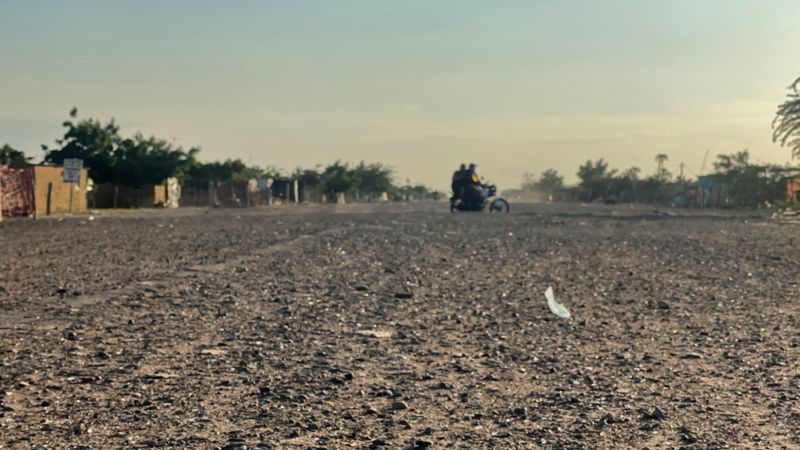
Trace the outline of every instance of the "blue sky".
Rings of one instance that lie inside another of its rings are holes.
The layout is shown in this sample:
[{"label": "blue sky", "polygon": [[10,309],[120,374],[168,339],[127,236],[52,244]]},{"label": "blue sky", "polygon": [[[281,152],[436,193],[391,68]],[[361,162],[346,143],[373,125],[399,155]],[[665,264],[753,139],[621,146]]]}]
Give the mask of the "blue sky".
[{"label": "blue sky", "polygon": [[707,148],[714,154],[749,148],[757,160],[785,163],[790,152],[770,142],[770,120],[789,83],[800,75],[796,44],[800,41],[800,3],[794,0],[692,1],[434,1],[87,1],[62,2],[29,0],[0,2],[0,140],[37,155],[39,145],[57,139],[69,108],[77,105],[83,117],[115,118],[127,133],[138,131],[174,140],[184,146],[199,145],[205,159],[238,157],[256,164],[293,168],[340,160],[384,161],[395,167],[400,177],[442,188],[458,162],[477,162],[481,173],[506,188],[518,184],[522,173],[555,168],[571,179],[582,161],[604,157],[617,167],[638,166],[645,172],[653,171],[655,153],[668,153],[673,170],[681,161],[697,173]]}]

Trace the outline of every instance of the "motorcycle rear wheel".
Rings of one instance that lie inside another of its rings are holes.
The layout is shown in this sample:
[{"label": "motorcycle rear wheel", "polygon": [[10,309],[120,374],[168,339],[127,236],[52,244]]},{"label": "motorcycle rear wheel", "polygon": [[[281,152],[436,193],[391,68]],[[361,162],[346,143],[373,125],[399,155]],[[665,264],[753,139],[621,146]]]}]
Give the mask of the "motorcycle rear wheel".
[{"label": "motorcycle rear wheel", "polygon": [[501,198],[496,198],[490,203],[489,208],[489,212],[510,213],[510,205],[505,199]]}]

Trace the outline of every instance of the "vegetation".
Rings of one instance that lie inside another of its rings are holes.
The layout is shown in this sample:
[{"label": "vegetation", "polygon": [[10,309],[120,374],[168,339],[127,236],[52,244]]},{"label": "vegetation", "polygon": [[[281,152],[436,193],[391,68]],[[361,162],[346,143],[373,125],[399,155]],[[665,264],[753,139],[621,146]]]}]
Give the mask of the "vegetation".
[{"label": "vegetation", "polygon": [[725,186],[728,202],[731,206],[742,207],[758,207],[771,204],[775,204],[785,199],[786,193],[787,170],[782,167],[775,165],[765,165],[751,164],[749,160],[750,156],[747,149],[730,155],[719,155],[717,160],[714,164],[715,173],[709,177]]},{"label": "vegetation", "polygon": [[5,144],[0,149],[0,164],[5,165],[16,162],[22,162],[22,163],[30,161],[31,158],[26,156],[24,152],[15,149],[9,145]]},{"label": "vegetation", "polygon": [[205,163],[194,161],[190,168],[184,172],[185,178],[200,181],[214,181],[218,182],[229,181],[245,181],[251,179],[276,179],[282,176],[280,171],[274,167],[263,168],[256,166],[248,166],[239,159],[227,159],[226,161]]},{"label": "vegetation", "polygon": [[[45,164],[62,164],[66,158],[81,158],[89,171],[89,176],[98,183],[109,183],[134,186],[162,183],[167,177],[179,177],[187,180],[205,182],[243,181],[253,179],[284,180],[295,177],[304,189],[313,189],[332,197],[341,192],[357,196],[374,196],[384,193],[412,193],[416,195],[427,194],[430,190],[423,186],[396,186],[393,181],[394,171],[383,164],[361,162],[354,166],[338,161],[323,168],[305,169],[298,168],[289,178],[281,170],[273,167],[264,168],[248,165],[239,159],[210,162],[201,162],[197,159],[200,149],[195,147],[187,150],[155,137],[146,137],[140,133],[127,138],[121,136],[119,127],[113,119],[105,123],[95,119],[78,119],[78,110],[73,108],[67,121],[63,122],[65,133],[52,148],[43,145]],[[11,160],[26,160],[25,155],[6,145],[0,154],[0,158]]]},{"label": "vegetation", "polygon": [[104,124],[95,119],[87,119],[77,120],[78,110],[74,108],[70,113],[70,119],[62,123],[66,130],[63,137],[56,141],[57,147],[51,149],[47,146],[41,146],[45,151],[44,162],[51,164],[62,164],[64,159],[73,158],[82,159],[89,172],[89,176],[97,183],[110,183],[122,185],[134,185],[157,184],[169,177],[178,175],[191,168],[196,162],[195,157],[199,151],[197,147],[187,151],[164,140],[153,137],[145,137],[138,133],[130,138],[124,138],[119,135],[119,127],[113,119]]},{"label": "vegetation", "polygon": [[800,157],[800,77],[793,84],[789,86],[789,92],[787,100],[779,106],[773,124],[773,141],[778,142],[783,146],[788,146],[791,150],[793,157],[797,158]]},{"label": "vegetation", "polygon": [[699,193],[695,199],[686,198],[687,192],[692,191],[692,185],[697,193],[700,184],[715,191],[714,203],[718,206],[752,208],[778,204],[785,199],[787,178],[798,171],[775,165],[751,163],[749,152],[744,150],[729,155],[720,154],[714,164],[714,173],[704,177],[702,182],[678,177],[674,178],[664,165],[668,159],[667,155],[661,154],[656,157],[657,167],[656,173],[642,178],[640,168],[633,167],[621,172],[610,168],[608,163],[602,159],[587,162],[580,166],[577,174],[579,181],[575,187],[564,187],[562,178],[553,170],[546,170],[539,179],[526,173],[521,190],[541,192],[562,200],[568,199],[586,202],[630,202],[667,205],[701,201]]}]

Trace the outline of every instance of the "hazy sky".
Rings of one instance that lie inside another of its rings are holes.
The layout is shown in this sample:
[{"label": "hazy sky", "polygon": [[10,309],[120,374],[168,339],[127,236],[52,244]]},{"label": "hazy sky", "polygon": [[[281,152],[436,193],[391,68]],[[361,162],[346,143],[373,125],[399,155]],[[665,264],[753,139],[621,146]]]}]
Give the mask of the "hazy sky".
[{"label": "hazy sky", "polygon": [[785,163],[791,154],[771,142],[770,122],[788,84],[800,75],[800,0],[543,1],[495,0],[166,1],[74,1],[0,0],[0,140],[33,154],[62,134],[60,124],[75,105],[83,117],[116,118],[126,133],[140,130],[187,146],[200,145],[203,159],[238,157],[256,164],[291,168],[341,160],[385,161],[396,169],[400,178],[445,188],[457,163],[474,161],[482,175],[506,188],[518,184],[522,173],[554,168],[572,180],[581,161],[605,157],[614,167],[640,166],[645,173],[653,171],[655,154],[669,154],[671,169],[683,161],[691,171],[698,172],[707,148],[713,155],[749,148],[757,160]]}]

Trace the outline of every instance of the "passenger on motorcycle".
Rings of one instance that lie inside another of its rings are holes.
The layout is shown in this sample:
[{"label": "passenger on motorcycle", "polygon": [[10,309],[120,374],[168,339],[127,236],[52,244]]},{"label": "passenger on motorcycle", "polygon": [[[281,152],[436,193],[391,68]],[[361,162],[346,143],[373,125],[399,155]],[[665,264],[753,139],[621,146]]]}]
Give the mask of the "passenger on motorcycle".
[{"label": "passenger on motorcycle", "polygon": [[464,184],[465,179],[467,170],[465,164],[462,163],[457,171],[453,175],[451,185],[452,193],[453,191],[452,199],[462,199]]},{"label": "passenger on motorcycle", "polygon": [[472,162],[466,172],[463,194],[461,198],[463,202],[467,203],[470,205],[478,205],[482,200],[483,195],[482,190],[484,186],[476,172],[476,165]]}]

